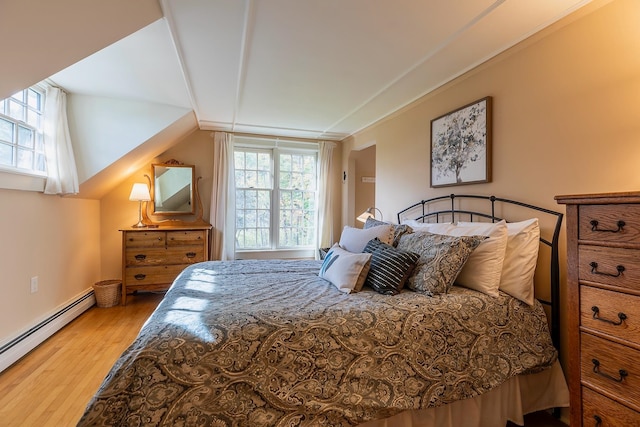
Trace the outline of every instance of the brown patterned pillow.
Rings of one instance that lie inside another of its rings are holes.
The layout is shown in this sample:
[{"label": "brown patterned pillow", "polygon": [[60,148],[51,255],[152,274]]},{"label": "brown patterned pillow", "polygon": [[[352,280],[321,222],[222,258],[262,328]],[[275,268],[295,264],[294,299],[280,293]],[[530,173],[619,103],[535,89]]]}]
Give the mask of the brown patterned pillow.
[{"label": "brown patterned pillow", "polygon": [[466,261],[476,247],[488,237],[484,236],[450,236],[428,233],[427,231],[402,235],[397,249],[421,254],[412,275],[407,279],[407,286],[412,290],[433,296],[439,294],[447,293],[453,284],[457,276],[462,269]]},{"label": "brown patterned pillow", "polygon": [[402,235],[413,232],[412,228],[408,225],[403,224],[399,225],[395,224],[392,224],[378,220],[372,217],[368,217],[366,221],[363,228],[366,229],[371,228],[382,225],[393,225],[393,241],[391,242],[392,246],[397,247],[399,242]]}]

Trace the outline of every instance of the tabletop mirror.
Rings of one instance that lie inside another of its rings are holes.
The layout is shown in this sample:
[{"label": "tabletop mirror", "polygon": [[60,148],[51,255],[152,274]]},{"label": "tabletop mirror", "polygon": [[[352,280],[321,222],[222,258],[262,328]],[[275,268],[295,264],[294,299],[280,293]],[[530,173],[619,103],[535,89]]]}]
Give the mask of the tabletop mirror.
[{"label": "tabletop mirror", "polygon": [[195,214],[196,203],[194,197],[195,166],[191,165],[185,165],[175,161],[170,161],[166,163],[152,165],[153,171],[153,214],[159,216],[187,215],[191,215]]}]

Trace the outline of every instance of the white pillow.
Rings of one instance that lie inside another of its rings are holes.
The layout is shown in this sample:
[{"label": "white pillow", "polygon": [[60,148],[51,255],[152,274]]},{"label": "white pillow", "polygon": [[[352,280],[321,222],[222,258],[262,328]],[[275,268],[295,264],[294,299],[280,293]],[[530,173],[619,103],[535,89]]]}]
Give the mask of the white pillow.
[{"label": "white pillow", "polygon": [[419,221],[415,220],[404,220],[401,224],[410,226],[414,231],[426,231],[431,233],[438,234],[449,235],[449,231],[456,227],[455,224],[449,223],[423,223]]},{"label": "white pillow", "polygon": [[540,230],[537,217],[524,221],[512,223],[507,223],[508,236],[507,241],[507,245],[500,285],[500,290],[532,306],[535,298],[534,276],[537,263],[538,253],[540,242]]},{"label": "white pillow", "polygon": [[461,222],[447,230],[446,234],[453,236],[471,236],[475,235],[488,236],[471,254],[454,283],[494,296],[498,296],[507,244],[507,223],[503,220],[496,223],[480,222]]},{"label": "white pillow", "polygon": [[363,251],[367,243],[372,239],[377,238],[384,243],[389,244],[393,242],[394,227],[390,224],[386,225],[382,225],[366,229],[362,229],[346,226],[344,228],[341,235],[339,243],[340,246],[350,252],[359,253]]},{"label": "white pillow", "polygon": [[371,253],[351,253],[341,248],[338,244],[334,244],[325,257],[318,276],[329,281],[341,291],[347,293],[356,292],[362,289],[369,270]]}]

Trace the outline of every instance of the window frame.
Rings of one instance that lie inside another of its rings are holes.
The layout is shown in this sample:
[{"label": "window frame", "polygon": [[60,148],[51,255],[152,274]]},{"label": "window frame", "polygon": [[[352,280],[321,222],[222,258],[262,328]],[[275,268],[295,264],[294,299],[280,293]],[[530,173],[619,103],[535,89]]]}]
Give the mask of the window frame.
[{"label": "window frame", "polygon": [[[44,191],[47,176],[46,155],[44,161],[45,167],[44,171],[39,171],[32,169],[19,168],[12,165],[6,165],[0,164],[0,188],[4,189],[30,191],[40,192]],[[41,82],[15,93],[31,90],[38,92],[41,96],[41,121],[41,131],[44,135],[44,112],[46,100],[47,83]],[[7,115],[3,111],[0,115],[3,119],[6,119],[22,126],[32,127],[26,123]],[[1,100],[4,101],[12,98],[14,94]],[[44,147],[44,138],[42,148],[41,154],[45,154]]]},{"label": "window frame", "polygon": [[[13,137],[13,141],[9,141],[3,140],[0,144],[12,147],[14,153],[11,165],[4,164],[0,164],[0,171],[19,174],[46,177],[47,170],[44,143],[44,129],[46,94],[46,86],[39,84],[21,90],[4,99],[0,100],[0,118],[8,122],[12,123],[15,128]],[[32,147],[28,147],[28,151],[32,153],[31,168],[18,167],[18,150],[25,150],[24,146],[20,144],[19,138],[20,128],[29,130],[32,135]],[[18,103],[23,113],[22,118],[17,118],[12,116],[6,111],[10,102]],[[33,107],[29,102],[29,92],[33,91],[39,95],[39,104],[37,108]],[[38,116],[38,125],[31,124],[28,117],[30,111]],[[34,168],[37,162],[38,155],[41,158],[43,169],[41,170]],[[17,93],[22,93],[22,99],[14,98]]]},{"label": "window frame", "polygon": [[[319,174],[318,161],[319,151],[316,143],[310,143],[294,141],[289,141],[283,145],[283,141],[259,140],[235,137],[234,158],[236,151],[265,152],[270,153],[272,179],[271,177],[270,220],[269,247],[261,248],[243,248],[235,247],[236,259],[249,258],[263,259],[272,258],[276,253],[279,258],[310,258],[314,257],[317,244],[318,210]],[[281,154],[292,154],[313,155],[315,159],[315,178],[314,201],[315,205],[313,223],[314,223],[313,242],[307,246],[280,246],[280,219],[281,213],[280,204],[280,158]],[[235,184],[236,192],[239,188]],[[234,230],[237,234],[237,225]]]}]

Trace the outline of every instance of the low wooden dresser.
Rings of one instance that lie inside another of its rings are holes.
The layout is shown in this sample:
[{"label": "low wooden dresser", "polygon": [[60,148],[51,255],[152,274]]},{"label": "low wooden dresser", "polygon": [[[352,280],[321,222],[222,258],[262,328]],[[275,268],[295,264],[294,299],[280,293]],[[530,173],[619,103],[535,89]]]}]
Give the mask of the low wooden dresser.
[{"label": "low wooden dresser", "polygon": [[569,338],[568,361],[568,379],[571,396],[570,407],[570,427],[640,426],[640,192],[556,196],[557,203],[566,204],[567,222],[567,289]]},{"label": "low wooden dresser", "polygon": [[166,291],[180,272],[186,267],[192,264],[208,260],[209,256],[209,233],[212,226],[204,225],[202,226],[161,226],[157,228],[132,228],[122,229],[122,257],[123,272],[122,305],[126,304],[127,295],[137,291]]}]

